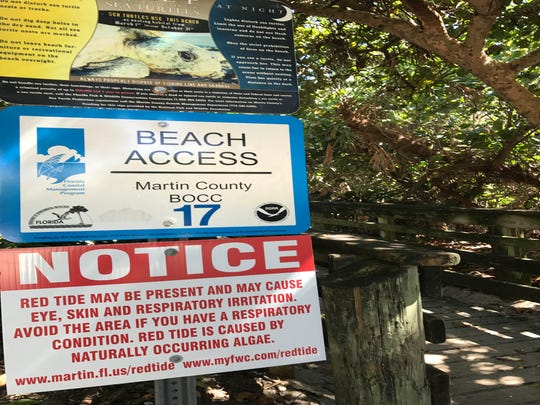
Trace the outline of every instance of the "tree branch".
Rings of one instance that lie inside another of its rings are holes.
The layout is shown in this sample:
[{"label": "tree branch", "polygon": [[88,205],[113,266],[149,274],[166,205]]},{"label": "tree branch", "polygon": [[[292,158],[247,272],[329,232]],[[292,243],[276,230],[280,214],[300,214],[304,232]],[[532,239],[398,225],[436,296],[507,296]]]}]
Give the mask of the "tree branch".
[{"label": "tree branch", "polygon": [[513,61],[508,63],[508,65],[511,69],[517,73],[523,70],[528,67],[540,64],[540,48],[539,48]]},{"label": "tree branch", "polygon": [[404,4],[423,25],[419,26],[409,20],[389,17],[384,14],[376,14],[376,11],[364,11],[357,5],[344,6],[342,2],[338,0],[339,6],[315,0],[281,0],[296,11],[327,18],[354,22],[388,33],[422,48],[471,73],[495,90],[501,98],[508,102],[534,126],[540,126],[540,98],[515,80],[516,73],[520,70],[538,63],[540,58],[540,51],[535,51],[513,62],[505,63],[493,60],[483,51],[486,36],[495,14],[501,10],[502,0],[468,0],[477,12],[478,16],[474,17],[468,30],[466,45],[447,34],[439,14],[435,12],[422,0],[404,0]]},{"label": "tree branch", "polygon": [[509,181],[517,183],[521,183],[536,187],[538,189],[540,189],[540,177],[539,175],[525,170],[518,165],[514,165],[509,167],[504,166],[500,168],[496,173],[492,173],[492,181],[495,182],[505,181]]},{"label": "tree branch", "polygon": [[405,6],[415,14],[422,23],[422,29],[427,32],[434,33],[441,35],[448,36],[447,32],[442,19],[439,14],[429,7],[424,1],[420,0],[404,0],[403,2]]},{"label": "tree branch", "polygon": [[485,41],[488,34],[500,13],[502,6],[502,0],[469,0],[469,2],[475,10],[475,15],[472,16],[467,31],[467,36],[465,44],[472,52],[473,54],[478,55],[482,53],[485,45]]},{"label": "tree branch", "polygon": [[283,2],[298,12],[333,19],[345,20],[365,25],[380,31],[386,32],[415,44],[429,51],[433,51],[427,40],[428,36],[422,31],[422,27],[417,26],[409,22],[395,18],[387,17],[356,9],[347,8],[327,7],[312,1],[294,0],[284,0]]},{"label": "tree branch", "polygon": [[366,146],[384,144],[398,153],[402,155],[423,159],[428,159],[433,156],[441,153],[422,143],[420,139],[413,136],[403,131],[388,128],[384,128],[372,123],[363,113],[360,109],[355,109],[355,104],[352,102],[345,101],[340,105],[339,113],[343,118],[345,123],[358,137]]},{"label": "tree branch", "polygon": [[489,167],[489,172],[495,172],[500,169],[503,165],[505,161],[515,147],[516,146],[527,138],[533,135],[536,131],[528,129],[530,130],[521,130],[517,131],[509,138],[504,142],[502,147],[490,164]]}]

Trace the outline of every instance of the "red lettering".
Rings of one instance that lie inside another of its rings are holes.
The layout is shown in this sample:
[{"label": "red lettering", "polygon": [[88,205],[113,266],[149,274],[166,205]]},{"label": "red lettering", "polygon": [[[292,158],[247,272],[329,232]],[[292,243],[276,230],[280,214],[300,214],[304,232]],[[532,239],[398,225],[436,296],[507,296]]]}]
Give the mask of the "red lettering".
[{"label": "red lettering", "polygon": [[57,321],[58,319],[56,311],[44,311],[42,312],[31,312],[30,314],[31,320],[32,322],[51,321]]}]

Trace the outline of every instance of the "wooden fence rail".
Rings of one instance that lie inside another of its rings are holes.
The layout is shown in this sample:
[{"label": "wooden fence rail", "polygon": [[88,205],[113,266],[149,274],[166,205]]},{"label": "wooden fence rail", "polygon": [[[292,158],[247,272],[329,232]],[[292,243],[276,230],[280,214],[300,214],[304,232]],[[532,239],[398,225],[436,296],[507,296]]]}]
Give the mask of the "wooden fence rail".
[{"label": "wooden fence rail", "polygon": [[[402,204],[385,204],[338,202],[311,202],[311,219],[313,231],[346,232],[374,236],[387,240],[425,246],[434,245],[439,249],[444,249],[461,254],[461,267],[475,265],[484,267],[490,275],[503,284],[498,284],[496,289],[501,295],[516,296],[516,291],[522,291],[517,298],[529,299],[535,301],[540,300],[540,289],[532,287],[527,288],[540,274],[540,211],[489,209],[476,209],[436,206],[425,206]],[[466,273],[457,275],[447,271],[444,277],[446,281],[452,280],[452,283],[477,289],[479,284],[487,283],[489,279],[468,281]],[[511,283],[506,290],[504,283]],[[517,287],[513,284],[523,285]]]}]

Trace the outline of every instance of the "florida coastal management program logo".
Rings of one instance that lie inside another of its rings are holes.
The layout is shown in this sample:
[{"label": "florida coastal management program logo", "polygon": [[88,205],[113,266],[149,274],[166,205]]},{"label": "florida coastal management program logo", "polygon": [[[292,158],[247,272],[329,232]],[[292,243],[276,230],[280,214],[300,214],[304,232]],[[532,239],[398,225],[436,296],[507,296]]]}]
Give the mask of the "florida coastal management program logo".
[{"label": "florida coastal management program logo", "polygon": [[[83,160],[85,155],[84,128],[53,128],[37,127],[37,152],[39,159],[37,166],[37,177],[44,177],[48,184],[47,191],[57,193],[61,195],[80,195],[85,193],[85,184],[83,179],[69,180],[73,176],[85,173],[86,167]],[[29,219],[29,228],[71,228],[92,227],[92,219],[87,215],[88,209],[81,205],[57,205],[40,210]]]},{"label": "florida coastal management program logo", "polygon": [[53,184],[57,184],[65,181],[69,178],[75,175],[85,173],[86,166],[83,160],[85,152],[84,141],[84,129],[80,128],[43,128],[41,127],[37,129],[37,152],[42,161],[37,163],[37,177],[44,177]]}]

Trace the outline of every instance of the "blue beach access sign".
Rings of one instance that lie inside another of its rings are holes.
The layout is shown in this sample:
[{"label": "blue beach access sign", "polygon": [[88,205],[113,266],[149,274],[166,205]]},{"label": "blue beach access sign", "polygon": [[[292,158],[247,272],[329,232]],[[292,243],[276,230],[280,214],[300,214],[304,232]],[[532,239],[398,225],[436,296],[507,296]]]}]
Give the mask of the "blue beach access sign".
[{"label": "blue beach access sign", "polygon": [[84,240],[124,240],[135,239],[299,234],[309,229],[309,211],[302,123],[294,117],[282,116],[167,112],[50,107],[8,107],[0,112],[2,126],[0,137],[0,235],[13,242],[58,242]]}]

